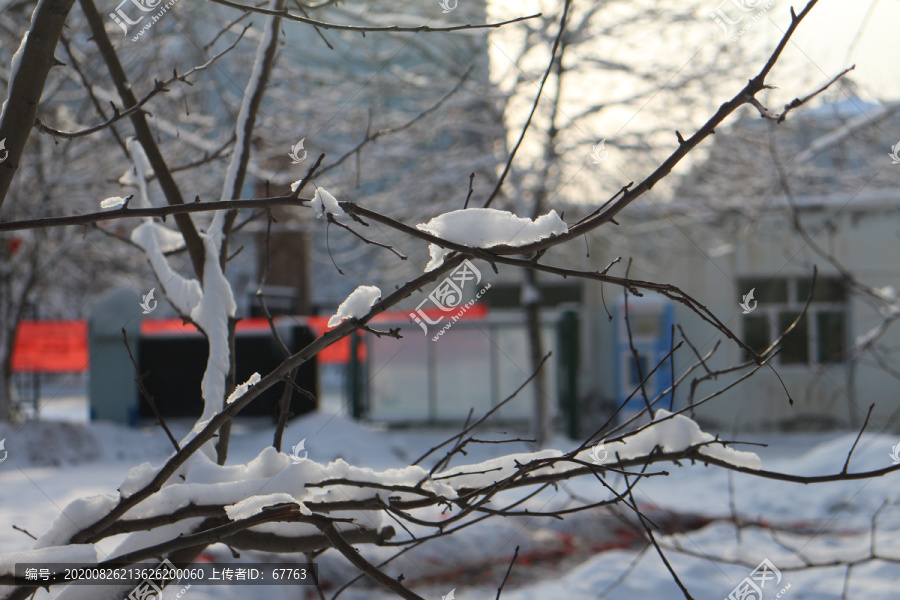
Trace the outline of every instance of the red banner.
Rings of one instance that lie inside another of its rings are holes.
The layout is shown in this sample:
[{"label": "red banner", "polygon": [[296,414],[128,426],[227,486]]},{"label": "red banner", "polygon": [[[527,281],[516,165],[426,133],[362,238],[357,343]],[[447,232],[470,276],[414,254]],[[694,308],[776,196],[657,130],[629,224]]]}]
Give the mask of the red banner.
[{"label": "red banner", "polygon": [[71,321],[24,321],[20,322],[15,341],[12,363],[12,369],[16,372],[40,372],[51,373],[82,372],[88,369],[89,364],[87,322],[83,320]]},{"label": "red banner", "polygon": [[[49,320],[33,321],[21,321],[17,333],[13,353],[12,367],[14,372],[37,372],[52,373],[83,372],[89,368],[88,329],[86,320],[54,321]],[[192,324],[185,324],[179,319],[144,319],[141,323],[141,335],[194,334],[198,331]],[[350,339],[345,337],[321,351],[316,358],[322,364],[347,363],[350,357]],[[409,318],[409,312],[396,311],[380,314],[371,323],[388,322],[408,322],[410,331],[414,333],[419,329]],[[247,318],[238,322],[236,331],[269,331],[269,325],[265,318]],[[318,337],[327,330],[328,316],[297,317],[299,323],[306,323]],[[476,303],[461,317],[467,319],[483,319],[487,312],[486,307]],[[431,319],[447,315],[434,307],[424,311]],[[365,334],[359,346],[359,360],[366,361]]]}]

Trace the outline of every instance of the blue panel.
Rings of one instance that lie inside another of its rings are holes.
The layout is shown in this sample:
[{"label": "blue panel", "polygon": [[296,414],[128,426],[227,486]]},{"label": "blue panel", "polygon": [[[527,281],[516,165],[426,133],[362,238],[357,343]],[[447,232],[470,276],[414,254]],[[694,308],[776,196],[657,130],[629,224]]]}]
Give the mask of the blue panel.
[{"label": "blue panel", "polygon": [[[651,402],[672,385],[672,375],[667,359],[660,365],[670,350],[672,342],[672,327],[674,323],[674,308],[671,302],[657,298],[649,298],[636,301],[629,299],[630,322],[634,347],[638,351],[641,375],[646,379],[653,368],[659,366],[654,374],[645,382],[645,389]],[[617,405],[621,406],[640,384],[637,365],[632,353],[625,321],[625,309],[624,302],[619,302],[616,308],[616,316],[618,323],[616,330],[616,395]],[[620,412],[620,416],[628,418],[646,406],[642,394],[639,389]],[[655,404],[655,408],[663,407],[668,408],[670,399],[668,395]]]}]

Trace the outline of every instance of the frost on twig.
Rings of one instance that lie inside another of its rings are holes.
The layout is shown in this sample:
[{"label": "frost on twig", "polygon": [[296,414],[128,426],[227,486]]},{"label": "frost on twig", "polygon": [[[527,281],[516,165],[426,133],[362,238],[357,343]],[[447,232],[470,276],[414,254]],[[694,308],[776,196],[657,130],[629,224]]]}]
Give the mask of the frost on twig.
[{"label": "frost on twig", "polygon": [[127,199],[122,197],[117,196],[113,196],[105,199],[101,201],[100,206],[102,209],[115,208],[125,205]]},{"label": "frost on twig", "polygon": [[244,395],[251,386],[257,384],[261,378],[259,373],[254,372],[246,382],[237,386],[227,399],[225,405],[229,404]]}]

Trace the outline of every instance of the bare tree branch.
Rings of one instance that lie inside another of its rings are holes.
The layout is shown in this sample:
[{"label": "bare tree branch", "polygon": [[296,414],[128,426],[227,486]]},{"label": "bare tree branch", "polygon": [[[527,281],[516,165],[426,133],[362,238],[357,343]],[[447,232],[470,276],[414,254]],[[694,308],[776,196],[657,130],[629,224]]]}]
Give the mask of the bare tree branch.
[{"label": "bare tree branch", "polygon": [[0,209],[5,200],[14,177],[36,116],[41,97],[51,68],[61,63],[53,55],[74,0],[40,0],[32,15],[31,26],[23,38],[22,43],[13,60],[14,68],[9,85],[9,96],[3,106],[3,111],[0,115],[0,139],[6,139],[6,150],[9,154],[0,165]]},{"label": "bare tree branch", "polygon": [[350,31],[363,33],[372,32],[424,33],[435,32],[448,32],[465,30],[498,28],[507,25],[541,17],[540,13],[508,20],[501,22],[477,25],[471,24],[441,27],[433,27],[425,25],[415,27],[347,25],[319,21],[291,13],[287,10],[275,10],[241,4],[230,0],[212,0],[218,4],[243,11],[274,16],[290,21],[294,21],[307,24],[323,29]]},{"label": "bare tree branch", "polygon": [[[111,43],[105,29],[102,18],[92,0],[78,0],[91,30],[94,42],[99,50],[126,110],[139,104],[116,52]],[[154,171],[168,203],[172,205],[183,205],[184,201],[181,192],[170,171],[144,115],[140,110],[130,113],[129,118],[135,130],[136,137],[141,144]],[[186,214],[175,214],[175,221],[184,238],[194,270],[198,277],[202,278],[205,255],[203,243],[191,218]]]}]

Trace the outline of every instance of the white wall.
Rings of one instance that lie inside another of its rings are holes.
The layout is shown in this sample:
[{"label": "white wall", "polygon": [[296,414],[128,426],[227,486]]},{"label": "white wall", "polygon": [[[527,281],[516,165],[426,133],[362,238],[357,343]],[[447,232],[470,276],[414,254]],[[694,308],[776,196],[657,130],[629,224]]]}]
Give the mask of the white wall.
[{"label": "white wall", "polygon": [[[708,225],[666,222],[658,232],[639,233],[647,224],[638,218],[620,219],[622,238],[604,245],[603,252],[593,252],[594,268],[603,268],[614,256],[634,257],[630,277],[674,284],[709,308],[731,330],[743,337],[740,296],[750,290],[737,290],[738,277],[810,275],[815,264],[821,276],[836,276],[838,272],[793,230],[785,211],[774,211],[754,223],[750,236],[731,240],[732,252],[712,257],[708,241],[713,238]],[[877,404],[869,427],[883,428],[891,414],[900,408],[900,382],[868,358],[862,358],[853,375],[850,363],[817,367],[784,365],[775,367],[782,380],[767,366],[745,383],[697,409],[697,418],[727,433],[733,430],[816,427],[826,423],[858,428],[871,402]],[[838,259],[861,283],[878,288],[890,286],[900,290],[900,208],[888,199],[874,203],[840,201],[803,211],[802,221],[817,244]],[[600,284],[591,282],[586,288],[584,368],[581,387],[596,401],[614,398],[613,350],[615,323],[609,323],[601,299]],[[722,345],[707,363],[711,369],[724,368],[744,360],[744,351],[681,304],[676,306],[676,320],[699,351],[705,354],[720,340]],[[851,292],[846,323],[848,346],[881,320],[872,303]],[[727,375],[698,386],[695,401],[735,380],[736,375]],[[696,360],[686,344],[677,354],[675,376]],[[894,327],[880,340],[883,346],[900,348],[900,327]],[[605,299],[610,311],[622,293],[621,288],[605,285]],[[675,397],[680,406],[687,406],[690,379],[686,380]],[[790,406],[782,382],[795,402]],[[735,215],[730,218],[747,220],[746,215]],[[704,373],[701,367],[693,376]],[[681,339],[676,330],[676,343]]]}]

